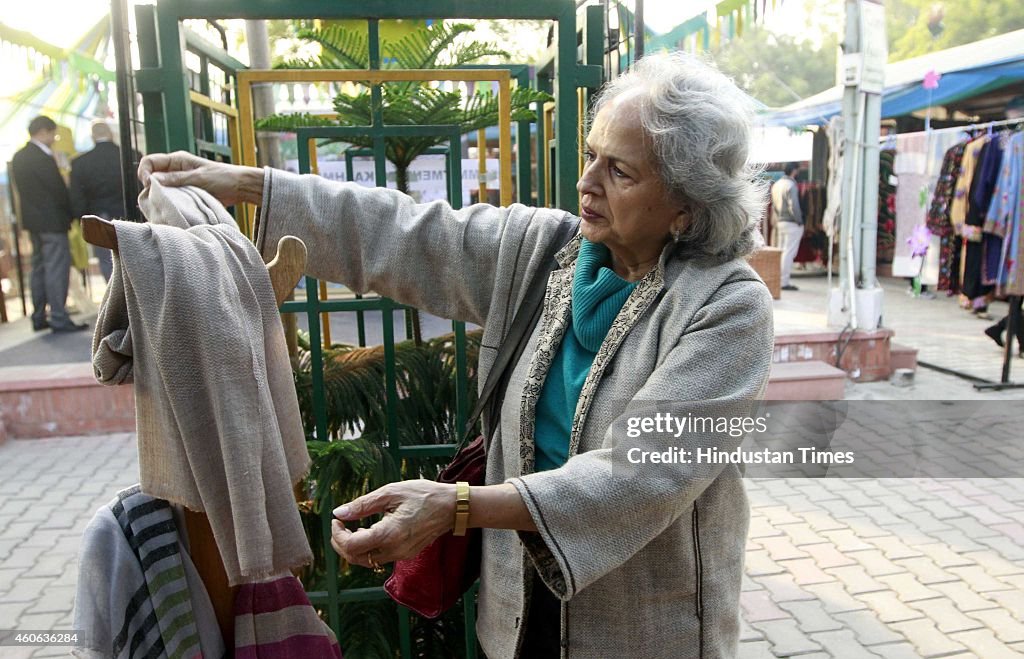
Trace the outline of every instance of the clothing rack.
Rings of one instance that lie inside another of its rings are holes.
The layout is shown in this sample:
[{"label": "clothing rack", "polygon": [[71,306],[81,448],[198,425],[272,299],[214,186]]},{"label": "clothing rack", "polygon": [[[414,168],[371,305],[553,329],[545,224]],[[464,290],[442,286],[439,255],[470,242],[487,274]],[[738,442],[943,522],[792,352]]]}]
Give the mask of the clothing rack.
[{"label": "clothing rack", "polygon": [[1024,124],[1024,118],[1015,118],[981,123],[960,127],[953,127],[937,130],[971,130],[986,129],[1001,126],[1005,126],[1017,124]]},{"label": "clothing rack", "polygon": [[957,126],[906,133],[894,133],[878,138],[883,149],[888,148],[895,148],[896,138],[901,135],[912,135],[920,133],[930,134],[952,132],[972,132],[978,130],[986,130],[1002,126],[1020,125],[1024,125],[1024,118],[1019,118],[1015,119],[1010,119],[968,124],[961,126]]},{"label": "clothing rack", "polygon": [[[233,611],[236,588],[229,586],[227,575],[206,513],[184,509],[184,516],[189,555],[209,595],[229,656],[233,654],[234,640],[234,628]],[[308,252],[303,242],[294,236],[284,236],[279,241],[276,255],[267,265],[276,302],[279,307],[294,290],[305,269]],[[87,215],[81,218],[83,237],[91,244],[117,251],[118,247],[115,223],[96,216]]]},{"label": "clothing rack", "polygon": [[[1024,383],[1015,383],[1010,380],[1010,374],[1017,328],[1022,321],[1021,314],[1022,298],[1018,296],[1008,296],[1009,306],[1007,336],[1004,346],[1004,356],[1000,382],[974,382],[973,387],[978,391],[1000,391],[1006,389],[1017,389],[1024,388]],[[1019,126],[1024,125],[1024,118],[1015,118],[947,128],[937,130],[946,131],[954,130],[964,132],[972,132],[991,129],[1004,126]],[[1018,349],[1024,347],[1018,345]]]},{"label": "clothing rack", "polygon": [[[917,362],[923,367],[959,377],[971,381],[977,391],[995,391],[1024,388],[1024,383],[1015,383],[1010,381],[1010,374],[1017,329],[1024,320],[1021,316],[1022,296],[1008,296],[1009,307],[1007,337],[1004,346],[1004,357],[1000,382],[994,382],[966,374],[956,370],[937,366],[923,361]],[[916,131],[928,135],[953,131],[969,133],[1005,126],[1024,127],[1024,118],[1014,118],[936,129],[929,128],[925,131]],[[895,148],[897,134],[891,134],[880,138],[881,148]],[[1020,351],[1024,346],[1018,346]],[[915,133],[903,133],[906,135]]]}]

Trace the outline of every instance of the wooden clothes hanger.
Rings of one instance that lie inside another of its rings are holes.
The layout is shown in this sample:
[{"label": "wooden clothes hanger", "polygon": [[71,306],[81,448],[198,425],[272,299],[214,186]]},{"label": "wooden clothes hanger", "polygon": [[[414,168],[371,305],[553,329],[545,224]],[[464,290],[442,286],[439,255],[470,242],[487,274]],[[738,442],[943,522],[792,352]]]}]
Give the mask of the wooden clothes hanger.
[{"label": "wooden clothes hanger", "polygon": [[[233,657],[234,639],[234,626],[233,609],[236,589],[230,586],[207,514],[183,508],[187,536],[189,541],[189,554],[205,586],[216,615],[228,655]],[[305,271],[307,252],[305,244],[298,237],[287,235],[279,239],[276,256],[267,264],[277,306],[281,305],[290,295]],[[112,222],[96,216],[86,215],[81,218],[83,238],[90,244],[118,251],[116,225]]]},{"label": "wooden clothes hanger", "polygon": [[[275,295],[276,303],[280,306],[294,289],[305,270],[307,251],[304,243],[296,237],[287,235],[280,239],[275,257],[267,265]],[[86,215],[81,218],[83,237],[89,243],[96,246],[118,251],[118,245],[115,224],[108,220],[92,215]]]},{"label": "wooden clothes hanger", "polygon": [[115,225],[111,221],[92,215],[86,215],[81,218],[81,226],[84,239],[89,243],[96,246],[106,248],[116,252],[118,248]]}]

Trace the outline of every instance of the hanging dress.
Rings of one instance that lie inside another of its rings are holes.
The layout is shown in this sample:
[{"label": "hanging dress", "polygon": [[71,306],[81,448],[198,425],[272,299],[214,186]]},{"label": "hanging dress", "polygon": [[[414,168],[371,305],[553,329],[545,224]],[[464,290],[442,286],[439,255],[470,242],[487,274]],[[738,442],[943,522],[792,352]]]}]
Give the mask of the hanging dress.
[{"label": "hanging dress", "polygon": [[1021,192],[1021,187],[1024,180],[1024,132],[1017,131],[1010,136],[1006,144],[998,178],[994,188],[984,227],[984,231],[1003,238],[997,277],[1000,292],[1010,295],[1024,295],[1024,269],[1021,262],[1021,220],[1024,213],[1024,196]]},{"label": "hanging dress", "polygon": [[964,243],[961,265],[962,291],[972,302],[973,309],[983,309],[987,303],[986,297],[994,288],[990,285],[986,285],[983,281],[984,243],[982,230],[1002,156],[999,140],[988,136],[978,139],[981,144],[976,157],[968,194],[965,199],[964,221],[960,228]]},{"label": "hanging dress", "polygon": [[959,270],[958,259],[960,238],[954,233],[950,218],[950,212],[962,161],[967,144],[963,142],[952,146],[944,156],[939,178],[934,191],[931,205],[927,215],[927,226],[932,233],[939,237],[940,242],[938,290],[944,290],[954,294],[959,291],[959,283],[958,274]]},{"label": "hanging dress", "polygon": [[881,150],[879,157],[878,201],[877,220],[876,247],[876,260],[880,263],[892,263],[895,251],[896,213],[896,186],[892,183],[896,150]]}]

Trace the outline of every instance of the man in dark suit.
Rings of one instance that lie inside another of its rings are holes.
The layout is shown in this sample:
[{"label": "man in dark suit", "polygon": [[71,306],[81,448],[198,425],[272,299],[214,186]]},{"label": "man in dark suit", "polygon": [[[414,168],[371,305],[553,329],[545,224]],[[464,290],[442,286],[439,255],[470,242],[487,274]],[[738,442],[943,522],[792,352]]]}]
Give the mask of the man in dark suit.
[{"label": "man in dark suit", "polygon": [[[96,147],[72,160],[70,183],[71,204],[74,218],[89,214],[109,219],[123,219],[125,215],[121,174],[120,149],[113,141],[113,133],[105,121],[95,121],[92,126],[92,138]],[[93,251],[98,260],[104,279],[109,281],[112,271],[112,257],[109,249],[93,246]]]},{"label": "man in dark suit", "polygon": [[56,139],[57,124],[47,116],[38,116],[29,123],[30,142],[16,153],[12,161],[12,173],[18,197],[22,227],[30,233],[33,251],[30,282],[33,305],[32,321],[35,331],[51,328],[55,332],[71,332],[87,329],[87,324],[73,323],[65,308],[68,291],[71,263],[68,233],[72,216],[68,191],[54,158],[51,148]]}]

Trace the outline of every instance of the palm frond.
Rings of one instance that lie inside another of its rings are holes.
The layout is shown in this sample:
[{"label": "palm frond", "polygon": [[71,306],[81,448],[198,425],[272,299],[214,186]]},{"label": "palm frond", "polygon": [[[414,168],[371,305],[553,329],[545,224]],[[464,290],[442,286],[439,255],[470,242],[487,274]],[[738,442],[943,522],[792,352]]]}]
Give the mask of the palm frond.
[{"label": "palm frond", "polygon": [[426,125],[439,122],[441,115],[446,112],[456,112],[461,99],[461,93],[420,85],[406,92],[389,86],[384,88],[384,108],[386,121],[404,125]]},{"label": "palm frond", "polygon": [[[462,114],[461,131],[465,133],[498,124],[499,103],[497,95],[479,91],[469,99]],[[544,92],[526,87],[515,87],[511,93],[511,105],[513,112],[512,121],[531,121],[536,120],[536,114],[532,109],[532,104],[539,101],[544,102],[551,100],[551,96]]]},{"label": "palm frond", "polygon": [[[405,443],[445,443],[451,440],[455,413],[454,341],[451,334],[429,340],[417,347],[411,340],[395,344],[395,358],[399,403],[396,411],[400,442]],[[386,400],[384,346],[364,348],[337,346],[323,352],[324,393],[328,419],[327,427],[331,440],[360,436],[386,445],[386,412],[382,401]],[[308,360],[300,360],[301,370],[295,376],[301,413],[306,427],[313,428],[312,383]],[[473,364],[478,353],[479,331],[467,333],[467,355]],[[475,397],[475,388],[471,387],[470,397]]]},{"label": "palm frond", "polygon": [[288,132],[303,127],[322,127],[337,126],[336,122],[324,117],[307,113],[296,113],[294,114],[276,114],[256,120],[255,125],[257,130],[265,131]]},{"label": "palm frond", "polygon": [[350,30],[340,25],[330,25],[324,28],[302,29],[296,30],[296,36],[301,39],[319,44],[321,48],[320,60],[322,68],[364,69],[369,67],[369,58],[368,37],[360,31]]},{"label": "palm frond", "polygon": [[[475,93],[463,109],[460,92],[420,85],[403,90],[390,86],[384,86],[382,112],[385,125],[459,125],[461,134],[498,124],[499,103],[496,95],[486,92]],[[369,125],[372,121],[372,100],[368,91],[355,95],[340,94],[334,98],[334,107],[340,125]],[[429,148],[445,142],[443,135],[411,138],[387,138],[388,159],[398,166],[406,166]],[[537,115],[532,108],[534,103],[552,100],[550,95],[534,89],[516,87],[511,91],[512,121],[534,121]],[[356,136],[346,140],[360,146],[372,146],[372,139]]]},{"label": "palm frond", "polygon": [[[390,82],[382,86],[382,102],[380,110],[385,125],[458,125],[461,134],[498,124],[499,108],[496,97],[484,92],[474,95],[465,104],[460,90],[446,91],[419,81]],[[383,43],[381,48],[395,59],[387,66],[417,69],[434,69],[460,66],[486,56],[509,56],[495,44],[458,39],[474,30],[471,24],[437,22],[431,26],[416,30],[396,41]],[[308,69],[315,64],[329,68],[365,68],[369,65],[367,35],[336,25],[318,29],[299,27],[296,32],[300,38],[319,44],[322,52],[318,59],[289,60],[285,65]],[[446,143],[446,135],[416,137],[391,137],[385,139],[385,157],[398,168],[400,188],[407,188],[407,180],[403,175],[414,159],[433,146]],[[332,103],[338,116],[336,124],[346,126],[367,126],[372,124],[374,109],[369,89],[355,94],[337,94]],[[513,88],[511,103],[512,121],[532,121],[536,118],[531,106],[534,102],[552,100],[549,94],[526,88]],[[303,126],[335,125],[312,118],[267,118],[259,125],[266,130],[288,130]],[[367,148],[373,144],[371,137],[356,136],[346,137],[348,143]]]},{"label": "palm frond", "polygon": [[[398,403],[394,413],[398,435],[388,438],[384,384],[386,374],[383,345],[365,348],[337,344],[323,352],[324,386],[329,437],[306,442],[313,463],[305,486],[313,504],[299,507],[314,556],[314,563],[303,572],[302,580],[307,590],[326,590],[326,538],[319,512],[350,500],[398,478],[435,477],[448,458],[403,459],[398,465],[391,459],[392,440],[402,445],[449,443],[461,436],[462,429],[456,427],[456,359],[454,334],[447,334],[416,345],[411,340],[395,344],[395,369]],[[359,659],[397,656],[398,628],[394,603],[386,601],[341,604],[341,633],[346,655]],[[412,617],[411,636],[415,656],[427,659],[456,657],[464,640],[464,624],[461,607],[455,607],[436,621]],[[313,428],[312,381],[309,334],[299,332],[300,360],[295,379],[304,428]],[[341,562],[337,575],[341,589],[381,586],[386,577]],[[476,369],[482,332],[478,330],[466,333],[469,408],[476,403]]]},{"label": "palm frond", "polygon": [[311,511],[320,512],[350,500],[396,479],[398,472],[387,451],[383,450],[378,443],[365,437],[356,439],[333,441],[322,441],[316,440],[307,442],[307,448],[313,461],[308,479],[312,486],[310,490],[314,504]]},{"label": "palm frond", "polygon": [[347,125],[371,125],[373,113],[372,97],[368,89],[356,94],[339,94],[335,96],[332,102],[334,110],[338,114],[340,123]]},{"label": "palm frond", "polygon": [[396,57],[399,67],[415,69],[438,68],[442,66],[438,61],[441,54],[452,45],[460,35],[473,31],[473,26],[465,23],[446,24],[440,21],[425,29],[415,31],[403,37],[396,42],[386,42],[386,49]]},{"label": "palm frond", "polygon": [[305,58],[296,58],[284,60],[274,65],[273,69],[295,69],[299,70],[316,69],[320,69],[325,68],[319,58],[307,57]]},{"label": "palm frond", "polygon": [[501,49],[495,44],[479,42],[472,42],[456,50],[453,56],[453,60],[448,64],[446,68],[456,68],[465,64],[473,63],[485,57],[500,57],[506,60],[512,56],[509,52]]},{"label": "palm frond", "polygon": [[[461,94],[424,86],[420,86],[404,91],[386,85],[383,92],[382,114],[385,125],[410,125],[459,124],[461,120]],[[341,125],[369,125],[372,120],[372,102],[369,92],[356,95],[337,95],[334,100],[334,108]],[[427,149],[441,142],[444,137],[388,138],[387,144],[389,159],[397,165],[406,165]],[[356,138],[350,138],[351,143],[369,146],[373,140]]]}]

